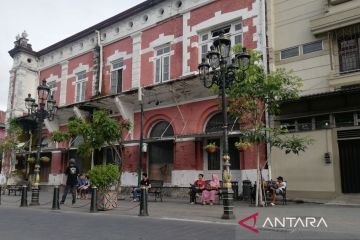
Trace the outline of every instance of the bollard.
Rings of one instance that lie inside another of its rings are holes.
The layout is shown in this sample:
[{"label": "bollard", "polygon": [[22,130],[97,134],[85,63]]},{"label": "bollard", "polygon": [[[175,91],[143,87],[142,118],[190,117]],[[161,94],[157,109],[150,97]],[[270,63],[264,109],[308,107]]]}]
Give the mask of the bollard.
[{"label": "bollard", "polygon": [[90,209],[90,213],[94,213],[97,212],[97,187],[93,186],[95,187],[92,187],[91,200]]},{"label": "bollard", "polygon": [[148,193],[146,188],[141,188],[140,206],[140,212],[139,216],[149,216],[148,211],[147,196],[148,198],[147,193]]},{"label": "bollard", "polygon": [[52,210],[58,210],[60,209],[59,198],[59,187],[57,184],[54,188],[53,199],[52,206]]},{"label": "bollard", "polygon": [[39,202],[39,194],[40,190],[38,186],[36,187],[35,185],[32,189],[32,193],[31,198],[30,206],[36,206],[40,205]]},{"label": "bollard", "polygon": [[23,184],[22,189],[21,202],[20,207],[28,207],[27,196],[27,187],[28,186],[24,185]]}]

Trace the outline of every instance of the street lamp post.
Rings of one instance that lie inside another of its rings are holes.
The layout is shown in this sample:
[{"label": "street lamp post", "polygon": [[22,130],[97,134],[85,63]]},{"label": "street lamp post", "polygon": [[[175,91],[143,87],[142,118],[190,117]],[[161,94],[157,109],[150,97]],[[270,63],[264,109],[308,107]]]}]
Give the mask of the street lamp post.
[{"label": "street lamp post", "polygon": [[[223,219],[232,219],[235,217],[233,211],[233,192],[231,183],[230,162],[228,139],[228,120],[227,107],[226,90],[231,86],[234,81],[240,80],[240,81],[245,79],[246,73],[250,65],[250,55],[247,53],[246,48],[243,48],[241,53],[236,54],[234,58],[230,62],[231,40],[224,38],[222,33],[218,38],[214,40],[213,44],[206,56],[208,63],[203,58],[198,67],[200,80],[203,81],[205,88],[211,88],[215,83],[219,88],[222,100],[223,128],[223,167],[223,190],[222,188],[224,212],[222,216]],[[239,80],[236,73],[239,68],[241,71],[240,79]],[[210,74],[210,67],[212,71]]]},{"label": "street lamp post", "polygon": [[46,83],[46,80],[43,80],[41,84],[37,88],[38,96],[38,100],[39,104],[37,104],[35,99],[31,97],[31,94],[28,94],[28,96],[25,100],[25,105],[28,111],[29,116],[36,122],[37,126],[37,142],[36,149],[37,147],[35,167],[34,171],[35,175],[35,180],[32,189],[32,196],[30,205],[39,205],[39,192],[40,174],[39,176],[40,170],[40,161],[41,143],[42,143],[41,139],[41,135],[43,124],[45,119],[53,120],[55,114],[57,109],[56,102],[53,97],[53,95],[49,96],[50,90]]}]

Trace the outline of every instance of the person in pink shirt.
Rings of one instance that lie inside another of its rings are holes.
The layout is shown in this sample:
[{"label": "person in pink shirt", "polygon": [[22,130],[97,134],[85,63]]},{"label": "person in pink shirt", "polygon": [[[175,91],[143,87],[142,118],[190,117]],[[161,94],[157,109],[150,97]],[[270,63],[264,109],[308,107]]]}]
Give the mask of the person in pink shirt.
[{"label": "person in pink shirt", "polygon": [[207,202],[208,203],[212,206],[215,201],[215,198],[217,193],[218,193],[220,187],[220,183],[218,175],[214,174],[212,175],[212,179],[206,187],[206,188],[202,193],[202,203],[204,206]]}]

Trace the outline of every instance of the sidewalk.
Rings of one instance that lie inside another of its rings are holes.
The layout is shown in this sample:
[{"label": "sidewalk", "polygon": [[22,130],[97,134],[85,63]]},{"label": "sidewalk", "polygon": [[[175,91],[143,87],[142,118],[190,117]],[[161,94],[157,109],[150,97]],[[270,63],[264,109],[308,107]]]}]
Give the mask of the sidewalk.
[{"label": "sidewalk", "polygon": [[[189,200],[184,198],[164,198],[164,202],[155,202],[153,197],[149,197],[148,208],[149,216],[143,217],[139,217],[139,203],[130,201],[129,195],[125,200],[119,200],[117,208],[109,211],[100,211],[96,213],[90,213],[90,200],[77,200],[76,204],[71,205],[71,195],[68,195],[67,199],[64,205],[60,205],[61,210],[51,210],[52,204],[52,193],[48,192],[40,192],[40,206],[30,206],[27,208],[19,208],[21,196],[11,196],[3,195],[0,210],[5,208],[10,209],[32,210],[35,209],[44,213],[73,214],[80,215],[90,218],[105,217],[107,216],[116,219],[115,221],[123,221],[130,218],[141,220],[147,219],[159,222],[158,220],[180,223],[214,224],[214,227],[221,227],[221,225],[234,225],[237,234],[248,234],[245,236],[257,236],[249,234],[249,230],[239,225],[238,221],[246,219],[252,216],[256,216],[256,219],[246,220],[247,226],[253,226],[266,236],[283,232],[289,233],[306,234],[302,231],[313,232],[322,232],[331,236],[336,233],[339,236],[347,235],[356,236],[350,239],[359,239],[360,233],[360,228],[357,226],[360,221],[360,207],[307,203],[298,204],[294,202],[290,202],[286,205],[277,205],[273,207],[255,207],[247,202],[239,201],[234,202],[234,211],[235,218],[230,220],[225,220],[221,219],[223,212],[223,205],[208,206],[189,204]],[[285,227],[279,226],[271,226],[265,222],[270,218],[273,223],[275,218],[281,219],[288,218],[296,219],[300,218],[304,220],[309,217],[318,220],[323,217],[327,225],[325,229],[323,225],[318,229],[306,229],[299,227],[289,227],[289,222]],[[28,204],[32,200],[30,191],[28,197]]]},{"label": "sidewalk", "polygon": [[[306,203],[299,204],[295,202],[290,202],[286,205],[277,205],[274,207],[256,207],[245,201],[234,201],[234,208],[235,220],[222,220],[221,217],[223,213],[223,206],[219,204],[213,206],[207,205],[204,206],[199,204],[195,205],[189,204],[189,200],[184,198],[164,198],[164,202],[159,201],[155,202],[153,198],[149,196],[148,209],[149,217],[173,220],[196,221],[202,221],[218,223],[237,224],[238,220],[253,214],[258,211],[260,215],[267,216],[302,216],[308,214],[312,216],[321,216],[328,211],[331,215],[338,209],[357,209],[353,212],[360,212],[360,208],[355,208],[347,206],[334,206],[322,204]],[[118,208],[108,211],[100,211],[99,214],[131,216],[137,217],[139,214],[139,202],[132,202],[127,195],[124,200],[118,200]],[[60,206],[61,209],[55,211],[81,213],[89,213],[90,209],[90,200],[83,200],[77,199],[76,204],[71,205],[71,194],[68,194],[65,204]],[[52,193],[42,191],[40,194],[40,206],[31,206],[29,207],[44,210],[51,210],[52,204]],[[21,196],[12,196],[2,195],[2,202],[0,207],[19,207]],[[28,205],[31,201],[31,192],[28,192]]]}]

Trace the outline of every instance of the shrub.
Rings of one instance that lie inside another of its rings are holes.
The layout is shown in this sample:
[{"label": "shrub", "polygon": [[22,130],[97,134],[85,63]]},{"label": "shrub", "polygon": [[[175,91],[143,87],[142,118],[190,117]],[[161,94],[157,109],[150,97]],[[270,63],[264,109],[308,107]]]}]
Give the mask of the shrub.
[{"label": "shrub", "polygon": [[91,184],[95,186],[99,189],[100,192],[104,192],[109,191],[112,186],[117,182],[119,177],[120,177],[120,173],[118,168],[116,165],[110,164],[108,165],[101,165],[95,166],[89,172]]}]

